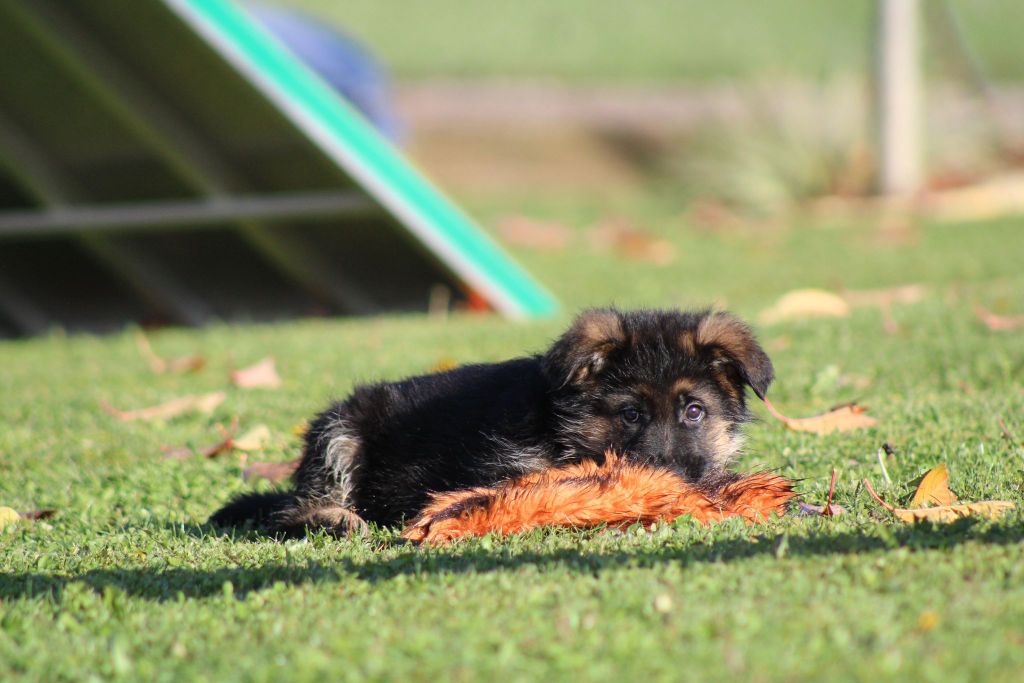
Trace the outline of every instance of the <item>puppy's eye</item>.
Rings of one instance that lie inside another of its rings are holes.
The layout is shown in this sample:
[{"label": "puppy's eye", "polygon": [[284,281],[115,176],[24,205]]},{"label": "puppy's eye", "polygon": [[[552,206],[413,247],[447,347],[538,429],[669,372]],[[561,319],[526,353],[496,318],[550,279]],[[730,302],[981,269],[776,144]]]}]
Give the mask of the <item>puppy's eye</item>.
[{"label": "puppy's eye", "polygon": [[625,422],[632,424],[638,423],[642,416],[639,410],[634,407],[627,407],[621,411],[620,415]]},{"label": "puppy's eye", "polygon": [[690,403],[685,407],[684,415],[687,420],[692,422],[696,422],[702,419],[705,414],[705,410],[699,403]]}]

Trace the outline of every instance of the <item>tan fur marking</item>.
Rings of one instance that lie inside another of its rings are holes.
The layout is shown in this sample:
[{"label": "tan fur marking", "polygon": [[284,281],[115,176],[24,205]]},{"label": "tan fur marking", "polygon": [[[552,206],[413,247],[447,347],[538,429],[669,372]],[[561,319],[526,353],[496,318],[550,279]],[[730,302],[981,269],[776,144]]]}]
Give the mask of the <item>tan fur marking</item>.
[{"label": "tan fur marking", "polygon": [[585,341],[596,345],[603,342],[620,343],[625,340],[625,335],[620,318],[617,314],[603,311],[593,311],[582,314],[577,321],[577,325],[580,335]]},{"label": "tan fur marking", "polygon": [[708,417],[706,424],[707,438],[712,450],[714,461],[712,466],[721,470],[734,459],[741,448],[743,443],[743,437],[737,433],[730,432],[729,428],[731,421],[717,417]]},{"label": "tan fur marking", "polygon": [[695,338],[695,333],[691,331],[686,331],[679,337],[679,344],[684,354],[691,356],[696,355],[697,351],[697,344]]},{"label": "tan fur marking", "polygon": [[596,372],[600,370],[608,356],[620,345],[625,341],[625,332],[618,314],[606,311],[596,310],[583,313],[578,317],[573,326],[573,330],[578,336],[577,345],[591,357],[591,362],[579,369],[572,380],[578,383],[588,378],[592,372]]},{"label": "tan fur marking", "polygon": [[731,354],[738,356],[744,356],[748,351],[753,341],[747,328],[743,323],[731,315],[724,313],[714,313],[704,318],[699,324],[696,333],[696,341],[698,345],[707,346],[717,345],[722,347]]},{"label": "tan fur marking", "polygon": [[732,381],[730,379],[726,373],[720,370],[714,371],[714,378],[719,387],[732,399],[735,401],[739,400],[742,394],[742,387],[738,386]]},{"label": "tan fur marking", "polygon": [[682,394],[692,394],[694,390],[698,385],[698,382],[690,378],[679,378],[673,385],[671,389],[671,395],[676,396]]}]

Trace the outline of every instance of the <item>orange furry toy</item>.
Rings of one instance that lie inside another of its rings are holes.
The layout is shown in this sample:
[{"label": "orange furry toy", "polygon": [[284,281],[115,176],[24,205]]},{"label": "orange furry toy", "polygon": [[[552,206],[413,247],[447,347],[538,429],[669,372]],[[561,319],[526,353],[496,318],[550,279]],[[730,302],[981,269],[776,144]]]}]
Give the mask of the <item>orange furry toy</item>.
[{"label": "orange furry toy", "polygon": [[590,461],[566,467],[530,474],[493,487],[483,487],[435,495],[427,507],[404,529],[403,537],[417,542],[442,543],[463,537],[495,532],[506,535],[545,525],[583,528],[605,525],[615,528],[623,528],[637,522],[648,525],[660,520],[669,521],[687,513],[703,524],[736,516],[751,522],[761,521],[773,514],[784,514],[786,505],[794,495],[791,481],[766,472],[738,476],[712,491],[699,488],[668,469],[635,464],[609,452],[602,466]]}]

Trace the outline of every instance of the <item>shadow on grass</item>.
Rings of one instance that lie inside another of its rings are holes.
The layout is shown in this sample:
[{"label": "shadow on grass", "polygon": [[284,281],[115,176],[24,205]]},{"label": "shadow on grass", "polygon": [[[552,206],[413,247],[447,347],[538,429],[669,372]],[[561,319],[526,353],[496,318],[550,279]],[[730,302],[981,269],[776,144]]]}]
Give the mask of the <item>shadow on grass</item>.
[{"label": "shadow on grass", "polygon": [[[642,548],[589,553],[585,544],[580,549],[562,548],[539,552],[500,547],[494,550],[455,546],[449,549],[421,551],[413,548],[398,555],[360,560],[343,557],[332,563],[269,564],[253,567],[228,567],[216,569],[171,568],[156,570],[150,568],[92,570],[79,575],[66,576],[38,573],[0,573],[0,600],[51,596],[58,599],[65,588],[73,584],[81,584],[101,593],[112,588],[145,600],[164,601],[225,595],[225,582],[231,582],[231,595],[243,599],[247,593],[272,588],[275,584],[294,585],[341,582],[353,579],[377,583],[403,575],[421,576],[515,570],[525,565],[564,568],[580,574],[598,575],[601,571],[623,567],[650,567],[673,562],[684,566],[733,562],[778,554],[778,544],[768,542],[752,543],[746,539],[731,539],[682,547]],[[801,558],[862,553],[905,547],[915,550],[948,549],[969,541],[992,544],[1009,544],[1024,541],[1024,525],[994,526],[975,533],[975,521],[967,519],[948,526],[897,528],[889,537],[870,536],[854,532],[808,536],[791,536],[786,539],[785,558]]]}]

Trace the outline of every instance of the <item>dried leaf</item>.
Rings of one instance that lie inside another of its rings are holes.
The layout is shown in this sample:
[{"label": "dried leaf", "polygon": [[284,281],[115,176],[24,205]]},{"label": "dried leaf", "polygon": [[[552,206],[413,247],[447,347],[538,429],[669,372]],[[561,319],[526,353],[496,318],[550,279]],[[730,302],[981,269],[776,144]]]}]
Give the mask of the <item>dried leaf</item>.
[{"label": "dried leaf", "polygon": [[794,431],[809,432],[820,434],[827,434],[837,431],[847,431],[874,426],[878,424],[878,420],[866,414],[866,408],[853,403],[837,407],[826,413],[820,415],[804,418],[790,418],[777,411],[768,399],[764,399],[764,403],[771,414],[789,429]]},{"label": "dried leaf", "polygon": [[1016,445],[1017,441],[1005,423],[1001,416],[996,419],[1001,430],[1003,437],[1012,445]]},{"label": "dried leaf", "polygon": [[247,452],[261,450],[270,439],[271,435],[270,429],[265,425],[261,424],[254,427],[232,441],[232,448]]},{"label": "dried leaf", "polygon": [[166,420],[190,412],[212,413],[226,398],[226,394],[220,391],[211,393],[198,395],[188,395],[168,401],[158,405],[140,409],[124,411],[115,408],[105,401],[101,401],[101,406],[104,411],[122,421],[148,420]]},{"label": "dried leaf", "polygon": [[921,301],[927,293],[927,288],[919,284],[910,284],[889,288],[866,290],[851,290],[843,292],[843,298],[853,307],[868,306],[886,307],[895,304],[912,304]]},{"label": "dried leaf", "polygon": [[213,458],[231,450],[233,446],[233,440],[229,435],[215,444],[207,447],[201,448],[197,450],[187,446],[179,447],[161,446],[165,459],[171,459],[182,460],[190,458],[194,455],[198,454],[207,458]]},{"label": "dried leaf", "polygon": [[452,358],[446,357],[442,357],[435,362],[429,369],[429,373],[436,373],[448,371],[459,367],[460,363]]},{"label": "dried leaf", "polygon": [[277,372],[274,357],[268,356],[251,366],[231,372],[231,381],[237,386],[241,388],[277,388],[281,386],[281,380]]},{"label": "dried leaf", "polygon": [[235,450],[246,452],[260,449],[271,437],[271,433],[267,425],[257,425],[241,436],[235,437],[238,426],[238,416],[232,418],[232,422],[229,427],[218,426],[222,436],[221,440],[215,444],[198,450],[188,447],[178,447],[162,446],[161,449],[167,459],[187,459],[197,453],[205,458],[213,458],[230,451]]},{"label": "dried leaf", "polygon": [[157,355],[153,350],[147,336],[141,332],[136,335],[136,342],[140,353],[154,372],[159,374],[174,373],[185,373],[198,371],[206,365],[206,359],[198,355],[192,355],[171,359],[165,359]]},{"label": "dried leaf", "polygon": [[959,500],[955,494],[951,492],[948,486],[949,473],[946,464],[940,464],[926,473],[922,478],[912,499],[909,504],[909,508],[918,508],[929,505],[944,506],[952,505]]},{"label": "dried leaf", "polygon": [[9,507],[4,506],[0,506],[0,529],[1,529],[20,520],[21,518],[20,514],[15,510]]},{"label": "dried leaf", "polygon": [[1024,208],[1024,174],[1018,172],[999,175],[968,186],[928,194],[923,197],[922,209],[927,216],[940,221],[961,222],[986,219],[1021,212]]},{"label": "dried leaf", "polygon": [[980,305],[975,305],[974,310],[975,314],[990,331],[1012,331],[1024,326],[1024,315],[1007,316],[997,314]]},{"label": "dried leaf", "polygon": [[832,470],[826,502],[821,513],[824,516],[832,516],[835,514],[832,502],[837,476],[837,471],[834,467]]},{"label": "dried leaf", "polygon": [[970,517],[983,517],[995,520],[1007,511],[1015,508],[1015,503],[1007,501],[982,501],[970,503],[928,508],[912,509],[901,509],[897,508],[891,511],[904,522],[910,523],[927,521],[945,523],[953,522],[959,519]]},{"label": "dried leaf", "polygon": [[802,289],[792,291],[785,294],[772,306],[761,313],[759,319],[762,324],[773,324],[779,322],[791,320],[801,320],[828,317],[847,317],[850,313],[850,306],[844,298],[834,293],[818,289]]},{"label": "dried leaf", "polygon": [[[846,514],[846,509],[840,505],[834,504],[829,504],[828,506],[818,505],[801,502],[798,505],[798,513],[805,516],[836,516]],[[830,511],[826,513],[826,508]]]},{"label": "dried leaf", "polygon": [[590,230],[589,236],[592,244],[598,249],[614,251],[626,259],[648,263],[659,266],[668,266],[676,260],[676,248],[670,241],[650,234],[625,222],[613,220],[605,222]]},{"label": "dried leaf", "polygon": [[186,446],[174,447],[166,445],[161,445],[160,448],[166,459],[179,460],[183,460],[191,458],[194,454],[194,450],[191,448]]},{"label": "dried leaf", "polygon": [[841,506],[832,504],[832,500],[834,493],[837,476],[837,470],[833,468],[830,480],[826,503],[822,506],[801,502],[798,506],[799,513],[804,515],[835,516],[845,514],[846,510]]},{"label": "dried leaf", "polygon": [[917,630],[925,633],[929,632],[939,625],[941,621],[939,614],[933,610],[925,610],[919,615],[917,623]]},{"label": "dried leaf", "polygon": [[949,523],[968,517],[983,517],[991,519],[996,519],[1009,510],[1015,509],[1015,503],[1008,501],[984,501],[934,507],[911,509],[897,508],[881,499],[873,489],[869,480],[865,479],[864,483],[870,495],[881,505],[902,521],[906,523],[928,522]]},{"label": "dried leaf", "polygon": [[57,509],[47,508],[45,509],[41,509],[25,511],[22,511],[18,513],[22,519],[33,520],[38,520],[49,519],[57,514]]},{"label": "dried leaf", "polygon": [[255,479],[264,479],[273,484],[279,483],[292,475],[298,467],[300,459],[283,462],[254,462],[244,469],[242,474],[244,479],[247,481]]},{"label": "dried leaf", "polygon": [[555,222],[537,220],[522,216],[510,216],[505,218],[499,223],[498,231],[504,241],[513,245],[544,250],[563,250],[569,245],[573,233],[565,226]]}]

